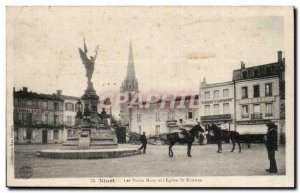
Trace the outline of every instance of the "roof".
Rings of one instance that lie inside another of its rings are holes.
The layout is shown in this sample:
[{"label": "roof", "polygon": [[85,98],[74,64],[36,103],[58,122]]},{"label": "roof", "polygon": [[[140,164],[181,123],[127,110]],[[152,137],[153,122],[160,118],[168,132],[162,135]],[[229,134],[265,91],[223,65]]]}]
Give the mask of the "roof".
[{"label": "roof", "polygon": [[79,97],[71,96],[65,95],[61,95],[62,98],[66,100],[75,100],[77,101],[81,98]]},{"label": "roof", "polygon": [[63,101],[63,98],[62,98],[55,94],[45,94],[33,92],[30,91],[30,92],[25,91],[21,90],[19,91],[14,92],[13,96],[16,97],[23,98],[40,99],[50,100],[57,101]]},{"label": "roof", "polygon": [[233,71],[233,81],[243,80],[248,79],[252,79],[265,77],[278,76],[284,71],[284,65],[285,67],[284,60],[282,61],[284,62],[277,62],[265,64],[262,65],[245,68],[238,69]]}]

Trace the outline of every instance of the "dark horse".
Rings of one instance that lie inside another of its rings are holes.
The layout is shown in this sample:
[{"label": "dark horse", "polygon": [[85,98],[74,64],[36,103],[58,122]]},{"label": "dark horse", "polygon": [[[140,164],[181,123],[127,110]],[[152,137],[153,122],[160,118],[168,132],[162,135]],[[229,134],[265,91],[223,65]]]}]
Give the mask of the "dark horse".
[{"label": "dark horse", "polygon": [[[204,131],[200,125],[201,124],[198,124],[193,127],[193,128],[188,131],[189,130],[185,130],[181,132],[176,132],[167,134],[167,138],[169,146],[169,157],[173,157],[173,155],[172,146],[175,145],[176,142],[182,143],[186,143],[188,144],[187,153],[188,156],[191,157],[191,148],[195,137],[199,137],[199,132],[204,132]],[[183,137],[180,137],[181,136]]]},{"label": "dark horse", "polygon": [[[215,135],[221,134],[221,136],[214,136],[217,140],[218,138],[221,139],[228,139],[228,137],[231,141],[233,145],[231,152],[233,152],[235,149],[235,144],[237,141],[239,148],[239,152],[241,152],[240,138],[240,134],[236,131],[232,131],[222,130],[218,127],[217,126],[215,127],[212,126],[208,128],[211,130],[213,130],[214,135]],[[217,129],[221,132],[217,132],[216,130]]]},{"label": "dark horse", "polygon": [[232,142],[233,146],[231,151],[232,153],[235,149],[235,145],[236,141],[239,147],[239,152],[241,152],[240,138],[240,134],[236,131],[231,131],[221,130],[222,136],[224,136],[224,138],[229,137],[229,138]]}]

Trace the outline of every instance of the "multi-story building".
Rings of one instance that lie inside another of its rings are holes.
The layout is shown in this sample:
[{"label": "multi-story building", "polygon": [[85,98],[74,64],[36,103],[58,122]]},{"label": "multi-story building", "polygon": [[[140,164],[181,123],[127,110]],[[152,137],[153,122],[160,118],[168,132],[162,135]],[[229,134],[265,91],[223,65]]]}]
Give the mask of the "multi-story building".
[{"label": "multi-story building", "polygon": [[132,114],[130,122],[131,124],[131,128],[130,132],[135,132],[140,134],[145,131],[148,136],[156,136],[162,133],[168,133],[173,132],[178,130],[178,126],[180,123],[180,119],[182,119],[182,125],[196,125],[199,115],[198,99],[198,95],[193,95],[191,96],[184,96],[172,97],[164,101],[160,100],[157,102],[149,103],[149,107],[146,107],[148,102],[142,102],[141,105],[139,104],[134,105],[132,109]]},{"label": "multi-story building", "polygon": [[14,91],[14,122],[15,142],[20,144],[33,143],[58,143],[62,141],[63,133],[63,99],[56,94],[40,94],[32,92],[28,92],[28,88],[23,86],[23,89],[18,91]]},{"label": "multi-story building", "polygon": [[235,82],[236,104],[236,130],[242,134],[248,133],[265,134],[267,131],[266,123],[271,119],[278,126],[278,130],[280,133],[284,133],[284,121],[285,119],[284,114],[285,85],[284,76],[285,60],[282,56],[282,52],[278,51],[278,61],[276,62],[257,66],[246,68],[243,62],[241,64],[241,69],[234,70],[233,75],[233,81]]},{"label": "multi-story building", "polygon": [[135,94],[139,92],[138,86],[138,82],[136,77],[135,74],[134,62],[133,58],[132,45],[130,41],[129,54],[128,60],[127,73],[125,79],[122,83],[120,91],[124,96],[121,97],[123,97],[122,100],[126,100],[126,98],[129,99],[125,102],[120,104],[120,115],[121,125],[127,127],[127,131],[130,130],[130,122],[132,114],[131,109],[128,108],[128,106],[132,98]]},{"label": "multi-story building", "polygon": [[66,140],[68,135],[69,129],[75,125],[75,118],[77,110],[76,108],[76,104],[80,98],[71,96],[63,95],[61,90],[57,90],[57,93],[53,94],[42,94],[33,92],[29,92],[27,87],[23,87],[23,89],[18,91],[14,91],[14,120],[15,142],[19,144],[36,143],[61,143]]},{"label": "multi-story building", "polygon": [[219,125],[223,124],[226,120],[229,123],[230,129],[234,130],[235,128],[234,123],[235,125],[234,112],[235,106],[234,91],[234,82],[230,81],[230,82],[217,83],[211,84],[207,84],[205,77],[200,85],[200,101],[199,110],[201,115],[200,117],[201,123],[207,127],[208,124],[213,123]]}]

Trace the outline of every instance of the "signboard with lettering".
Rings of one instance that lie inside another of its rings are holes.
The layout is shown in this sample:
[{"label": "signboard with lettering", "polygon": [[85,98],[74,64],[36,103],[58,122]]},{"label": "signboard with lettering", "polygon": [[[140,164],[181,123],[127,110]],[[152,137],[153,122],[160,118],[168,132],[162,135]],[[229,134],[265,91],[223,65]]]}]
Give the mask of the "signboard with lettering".
[{"label": "signboard with lettering", "polygon": [[41,109],[37,109],[25,108],[15,108],[13,109],[18,112],[22,112],[37,113],[41,113],[42,112]]},{"label": "signboard with lettering", "polygon": [[202,104],[211,104],[214,103],[212,104],[225,102],[230,102],[234,99],[232,98],[228,98],[230,99],[226,99],[214,100],[206,101],[202,101]]},{"label": "signboard with lettering", "polygon": [[243,99],[239,101],[239,104],[244,104],[257,103],[272,102],[274,102],[276,98],[275,96],[270,96],[272,97],[267,97],[251,98]]}]

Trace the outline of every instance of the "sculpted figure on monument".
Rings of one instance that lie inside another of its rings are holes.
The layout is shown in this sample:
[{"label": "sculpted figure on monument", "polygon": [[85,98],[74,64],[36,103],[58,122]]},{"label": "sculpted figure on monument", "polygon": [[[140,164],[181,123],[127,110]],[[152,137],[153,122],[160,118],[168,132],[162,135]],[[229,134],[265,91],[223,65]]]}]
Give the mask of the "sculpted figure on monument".
[{"label": "sculpted figure on monument", "polygon": [[91,81],[94,70],[94,64],[97,56],[98,46],[96,48],[95,52],[95,56],[90,56],[90,59],[88,58],[87,53],[88,51],[86,46],[85,39],[84,40],[84,49],[83,51],[80,47],[79,50],[80,56],[83,64],[84,64],[86,71],[86,76],[88,79],[88,86],[92,85],[92,83]]}]

